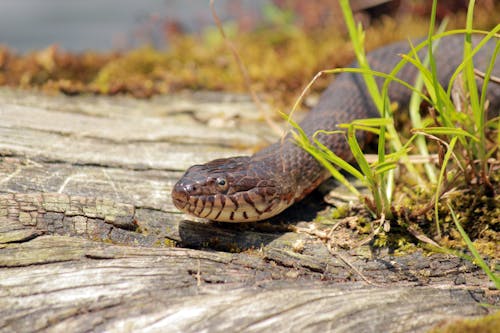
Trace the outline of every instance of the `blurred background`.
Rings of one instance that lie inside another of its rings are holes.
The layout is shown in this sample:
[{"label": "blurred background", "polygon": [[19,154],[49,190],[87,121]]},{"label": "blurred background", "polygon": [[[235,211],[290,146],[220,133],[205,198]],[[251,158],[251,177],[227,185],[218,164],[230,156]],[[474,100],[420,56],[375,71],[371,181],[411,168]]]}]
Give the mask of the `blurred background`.
[{"label": "blurred background", "polygon": [[[200,32],[205,27],[214,24],[210,13],[208,1],[192,0],[88,0],[84,1],[52,0],[0,0],[0,42],[20,52],[25,52],[47,47],[52,44],[56,44],[69,51],[97,50],[101,51],[120,50],[151,43],[157,47],[164,47],[166,40],[164,30],[177,26],[187,33]],[[256,21],[266,0],[217,0],[218,13],[222,19],[227,20],[230,14],[250,17]]]},{"label": "blurred background", "polygon": [[[191,0],[149,0],[145,1],[127,0],[96,0],[78,1],[56,0],[6,0],[0,2],[0,42],[19,52],[27,52],[56,44],[69,51],[100,50],[98,51],[122,50],[146,44],[161,48],[165,46],[172,30],[185,33],[199,33],[214,23],[209,7],[209,1]],[[337,0],[319,1],[295,0],[216,0],[218,16],[224,21],[231,20],[238,21],[240,29],[249,30],[254,29],[273,20],[273,10],[280,9],[286,12],[289,20],[308,28],[318,27],[327,23],[339,24],[334,18],[338,17],[341,21],[341,15],[338,11]],[[365,20],[383,15],[400,16],[410,12],[423,17],[429,13],[431,1],[403,1],[373,0],[351,0],[351,7],[355,12],[364,14]],[[439,18],[465,9],[468,2],[459,0],[445,1],[441,0],[438,11]],[[495,0],[477,1],[483,6],[493,8]]]},{"label": "blurred background", "polygon": [[[185,89],[201,90],[247,91],[233,56],[214,23],[208,0],[93,0],[79,1],[57,0],[2,0],[0,4],[0,85],[40,90],[49,93],[81,94],[128,94],[143,98]],[[319,70],[347,65],[353,57],[337,0],[215,0],[215,7],[228,37],[246,64],[256,91],[262,93],[271,104],[286,105]],[[356,18],[367,31],[366,50],[397,40],[427,35],[432,0],[353,0],[349,1]],[[439,0],[437,12],[438,20],[451,29],[464,26],[468,0]],[[477,0],[475,11],[475,27],[488,30],[500,21],[500,0]],[[315,85],[314,90],[321,91],[326,84],[326,80]]]}]

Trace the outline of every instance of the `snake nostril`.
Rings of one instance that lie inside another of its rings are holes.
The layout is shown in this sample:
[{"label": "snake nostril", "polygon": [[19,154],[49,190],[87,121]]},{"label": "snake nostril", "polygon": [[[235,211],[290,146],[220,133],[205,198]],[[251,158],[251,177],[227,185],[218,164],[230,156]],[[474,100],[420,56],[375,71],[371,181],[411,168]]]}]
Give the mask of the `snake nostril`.
[{"label": "snake nostril", "polygon": [[196,191],[197,190],[197,186],[193,184],[189,184],[185,186],[184,189],[187,193],[192,193]]},{"label": "snake nostril", "polygon": [[200,190],[200,186],[197,184],[187,184],[185,185],[184,185],[182,190],[187,194],[192,195],[197,195]]}]

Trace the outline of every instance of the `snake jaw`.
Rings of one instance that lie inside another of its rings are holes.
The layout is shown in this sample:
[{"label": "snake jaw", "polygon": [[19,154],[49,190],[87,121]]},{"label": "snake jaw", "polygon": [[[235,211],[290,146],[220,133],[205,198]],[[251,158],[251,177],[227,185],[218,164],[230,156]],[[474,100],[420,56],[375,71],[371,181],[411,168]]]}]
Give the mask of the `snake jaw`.
[{"label": "snake jaw", "polygon": [[174,203],[178,209],[192,215],[199,217],[221,222],[252,222],[262,220],[273,216],[279,213],[288,207],[292,203],[283,200],[277,197],[271,199],[267,198],[264,200],[261,196],[254,193],[253,191],[228,195],[219,194],[204,196],[184,196],[181,198],[179,194],[174,194]]},{"label": "snake jaw", "polygon": [[[184,175],[175,185],[172,191],[173,204],[180,210],[189,214],[199,217],[222,222],[252,222],[268,218],[277,214],[292,204],[292,199],[283,195],[280,182],[271,180],[264,180],[254,175],[253,171],[248,169],[249,157],[238,157],[230,160],[224,159],[215,160],[204,165],[196,165],[188,169]],[[219,167],[222,163],[226,166],[223,170]]]}]

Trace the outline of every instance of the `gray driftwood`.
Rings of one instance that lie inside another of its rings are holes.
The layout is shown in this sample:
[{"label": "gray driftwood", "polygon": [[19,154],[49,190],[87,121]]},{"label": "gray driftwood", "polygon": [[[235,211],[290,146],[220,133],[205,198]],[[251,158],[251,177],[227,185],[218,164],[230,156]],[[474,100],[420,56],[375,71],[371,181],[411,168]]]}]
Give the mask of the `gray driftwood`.
[{"label": "gray driftwood", "polygon": [[255,112],[247,97],[219,94],[191,94],[159,97],[147,102],[117,97],[48,97],[20,91],[0,90],[0,332],[61,331],[68,332],[111,331],[277,331],[391,332],[424,331],[444,319],[487,314],[480,302],[498,303],[498,294],[487,289],[488,281],[482,272],[466,261],[443,255],[425,256],[420,252],[401,257],[362,246],[351,251],[327,248],[319,236],[323,230],[312,221],[322,196],[310,199],[276,219],[274,224],[226,225],[192,220],[176,211],[168,193],[188,165],[218,157],[246,153],[274,139]]}]

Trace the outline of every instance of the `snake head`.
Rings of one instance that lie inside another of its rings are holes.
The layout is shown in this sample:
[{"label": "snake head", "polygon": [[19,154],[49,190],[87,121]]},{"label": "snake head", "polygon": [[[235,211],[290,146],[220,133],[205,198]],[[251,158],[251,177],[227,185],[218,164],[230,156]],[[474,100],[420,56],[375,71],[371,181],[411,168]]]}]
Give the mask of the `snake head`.
[{"label": "snake head", "polygon": [[172,191],[173,204],[180,210],[192,215],[216,221],[227,222],[249,222],[261,220],[277,214],[290,205],[292,201],[284,198],[279,182],[263,177],[262,170],[255,163],[251,163],[251,157],[240,156],[224,159],[218,159],[202,165],[195,165],[189,168],[182,177],[175,185]]}]

